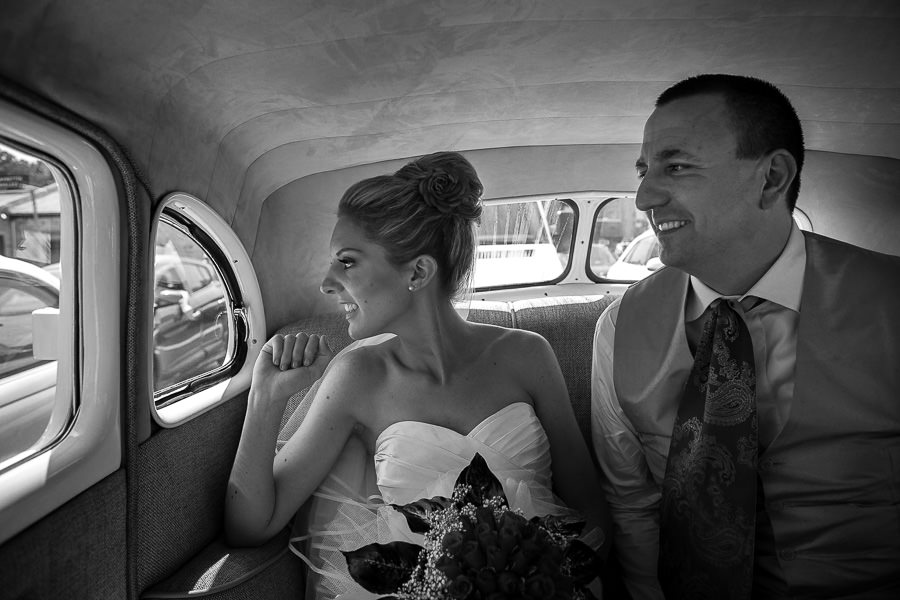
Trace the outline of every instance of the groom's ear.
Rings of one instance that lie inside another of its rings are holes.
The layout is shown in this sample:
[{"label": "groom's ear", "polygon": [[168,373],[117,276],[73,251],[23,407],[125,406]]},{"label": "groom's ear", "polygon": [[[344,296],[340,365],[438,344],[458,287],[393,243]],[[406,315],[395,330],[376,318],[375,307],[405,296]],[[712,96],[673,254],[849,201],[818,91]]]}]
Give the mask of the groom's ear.
[{"label": "groom's ear", "polygon": [[411,286],[413,291],[421,289],[426,286],[436,277],[438,269],[437,261],[431,255],[420,255],[410,262],[411,269],[409,285]]}]

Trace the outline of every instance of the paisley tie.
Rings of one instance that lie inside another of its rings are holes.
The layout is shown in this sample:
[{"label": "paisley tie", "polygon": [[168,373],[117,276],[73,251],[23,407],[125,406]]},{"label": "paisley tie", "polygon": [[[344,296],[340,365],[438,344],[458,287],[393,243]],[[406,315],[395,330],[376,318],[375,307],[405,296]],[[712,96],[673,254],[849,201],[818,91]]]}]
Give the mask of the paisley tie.
[{"label": "paisley tie", "polygon": [[757,484],[757,419],[754,364],[752,343],[746,324],[725,299],[718,299],[708,308],[694,363],[679,406],[672,435],[661,499],[659,577],[667,600],[690,599],[750,599],[752,585]]}]

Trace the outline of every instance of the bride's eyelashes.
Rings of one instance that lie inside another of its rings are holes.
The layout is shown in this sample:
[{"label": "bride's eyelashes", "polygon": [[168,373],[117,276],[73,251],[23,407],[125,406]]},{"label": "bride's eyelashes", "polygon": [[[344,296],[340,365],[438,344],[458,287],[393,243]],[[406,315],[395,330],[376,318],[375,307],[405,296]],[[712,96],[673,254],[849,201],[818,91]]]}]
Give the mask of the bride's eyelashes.
[{"label": "bride's eyelashes", "polygon": [[[349,257],[343,256],[345,257],[340,257],[333,259],[341,264],[344,270],[346,270],[350,268],[356,264],[355,260]],[[331,264],[333,264],[333,260]]]}]

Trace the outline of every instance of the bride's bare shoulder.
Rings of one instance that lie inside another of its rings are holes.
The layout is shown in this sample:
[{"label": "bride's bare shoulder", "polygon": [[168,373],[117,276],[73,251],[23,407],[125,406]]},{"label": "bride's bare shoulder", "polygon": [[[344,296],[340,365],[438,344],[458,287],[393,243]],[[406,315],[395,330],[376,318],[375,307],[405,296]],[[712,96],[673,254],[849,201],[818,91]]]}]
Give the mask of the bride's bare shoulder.
[{"label": "bride's bare shoulder", "polygon": [[486,352],[490,352],[502,356],[509,356],[515,358],[520,362],[527,361],[528,357],[536,353],[538,357],[544,356],[548,350],[553,351],[545,338],[539,334],[531,331],[520,329],[515,329],[486,324],[473,324],[477,335],[481,337],[480,347],[485,348]]},{"label": "bride's bare shoulder", "polygon": [[369,389],[383,379],[387,368],[387,357],[391,340],[387,340],[381,343],[355,345],[338,354],[332,361],[324,376],[323,384],[327,384],[333,389],[348,392],[352,392]]}]

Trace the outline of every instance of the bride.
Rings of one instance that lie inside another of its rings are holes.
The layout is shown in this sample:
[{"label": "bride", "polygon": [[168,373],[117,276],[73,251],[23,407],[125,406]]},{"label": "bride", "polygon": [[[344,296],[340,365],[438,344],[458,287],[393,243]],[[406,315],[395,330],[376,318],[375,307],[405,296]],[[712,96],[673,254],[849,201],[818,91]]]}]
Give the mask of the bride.
[{"label": "bride", "polygon": [[[532,332],[466,322],[454,308],[452,299],[465,292],[474,261],[482,186],[472,165],[458,153],[440,151],[411,162],[395,173],[363,180],[349,188],[341,200],[331,243],[331,264],[320,288],[343,307],[353,343],[333,359],[325,339],[303,334],[276,335],[267,342],[255,365],[244,426],[228,487],[225,520],[228,541],[235,545],[257,545],[279,533],[310,498],[303,530],[312,532],[303,556],[314,573],[315,597],[362,596],[362,589],[349,580],[339,549],[351,550],[370,542],[414,537],[383,507],[449,493],[458,474],[478,451],[501,482],[511,505],[531,516],[575,509],[587,519],[587,530],[605,530],[610,523],[598,478],[569,402],[566,386],[553,350],[544,338]],[[273,460],[280,421],[290,395],[313,384],[307,416]]]}]

